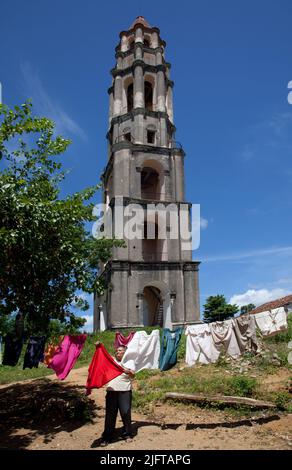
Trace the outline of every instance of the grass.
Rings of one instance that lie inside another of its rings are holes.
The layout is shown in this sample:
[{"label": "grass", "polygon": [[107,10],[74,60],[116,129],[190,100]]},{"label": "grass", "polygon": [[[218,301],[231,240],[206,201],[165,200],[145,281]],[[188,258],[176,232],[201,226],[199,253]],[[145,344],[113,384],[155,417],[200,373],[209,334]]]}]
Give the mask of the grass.
[{"label": "grass", "polygon": [[137,377],[137,389],[134,395],[134,406],[142,410],[151,402],[161,400],[164,396],[166,392],[189,393],[189,394],[200,393],[209,395],[213,394],[232,395],[247,397],[252,397],[256,395],[259,385],[257,379],[239,374],[240,375],[230,376],[223,371],[219,373],[215,373],[215,365],[206,365],[200,368],[193,367],[187,368],[175,375],[165,372],[159,372],[152,376],[150,381],[145,377]]},{"label": "grass", "polygon": [[290,414],[292,411],[292,400],[291,395],[290,393],[281,391],[282,392],[275,392],[273,397],[273,401],[280,410],[285,410],[289,412]]},{"label": "grass", "polygon": [[21,381],[25,380],[34,379],[46,376],[52,374],[52,370],[49,369],[41,364],[40,363],[39,368],[27,369],[23,370],[22,362],[20,358],[18,365],[14,367],[0,365],[0,384],[4,384],[8,383]]}]

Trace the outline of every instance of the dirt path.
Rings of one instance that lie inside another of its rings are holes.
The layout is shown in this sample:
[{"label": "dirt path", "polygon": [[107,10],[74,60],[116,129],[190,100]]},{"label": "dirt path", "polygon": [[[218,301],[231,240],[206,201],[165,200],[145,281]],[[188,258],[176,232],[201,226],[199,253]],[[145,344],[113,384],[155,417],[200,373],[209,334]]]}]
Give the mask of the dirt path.
[{"label": "dirt path", "polygon": [[[110,450],[119,449],[165,450],[170,449],[186,450],[209,449],[292,449],[292,414],[264,413],[254,418],[250,419],[232,417],[224,411],[205,409],[180,405],[161,404],[154,407],[150,415],[144,415],[134,411],[132,417],[136,435],[131,442],[117,441],[109,445],[106,449]],[[64,449],[68,450],[74,449],[83,450],[94,449],[98,450],[98,439],[102,433],[104,420],[104,405],[105,389],[93,390],[91,397],[97,405],[97,415],[92,423],[84,425],[63,426],[50,424],[37,427],[32,421],[26,428],[16,427],[8,434],[0,434],[0,448],[51,449],[59,450]],[[86,367],[71,371],[70,376],[62,383],[64,387],[72,385],[83,388],[86,381],[88,368]],[[47,376],[46,379],[56,381],[55,376]],[[122,424],[118,419],[116,428],[121,428]],[[0,385],[2,390],[12,385]]]}]

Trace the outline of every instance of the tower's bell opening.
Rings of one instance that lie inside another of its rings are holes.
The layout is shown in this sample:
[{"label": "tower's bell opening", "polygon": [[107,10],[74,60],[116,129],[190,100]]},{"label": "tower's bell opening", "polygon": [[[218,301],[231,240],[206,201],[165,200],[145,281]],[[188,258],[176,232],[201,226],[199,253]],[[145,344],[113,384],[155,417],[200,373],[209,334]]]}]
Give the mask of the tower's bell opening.
[{"label": "tower's bell opening", "polygon": [[164,238],[159,238],[159,234],[158,219],[156,214],[155,221],[144,221],[144,236],[142,240],[142,257],[143,261],[150,261],[155,262],[164,260],[167,254],[164,250],[164,242],[165,242]]},{"label": "tower's bell opening", "polygon": [[158,172],[154,169],[150,167],[144,167],[141,172],[141,197],[144,199],[159,199],[160,197],[160,187],[159,176]]},{"label": "tower's bell opening", "polygon": [[154,110],[153,109],[153,89],[152,85],[149,81],[145,81],[144,87],[145,103],[145,108],[150,111]]},{"label": "tower's bell opening", "polygon": [[133,83],[132,83],[128,86],[127,91],[127,111],[130,112],[133,110]]},{"label": "tower's bell opening", "polygon": [[163,327],[163,303],[160,289],[156,287],[152,286],[146,286],[143,291],[143,322],[144,326],[158,326]]}]

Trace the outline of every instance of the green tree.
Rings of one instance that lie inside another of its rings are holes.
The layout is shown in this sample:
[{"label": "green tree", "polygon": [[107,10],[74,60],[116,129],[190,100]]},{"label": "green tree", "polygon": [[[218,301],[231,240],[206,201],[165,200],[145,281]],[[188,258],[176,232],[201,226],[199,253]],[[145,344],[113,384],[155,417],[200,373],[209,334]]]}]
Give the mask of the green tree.
[{"label": "green tree", "polygon": [[15,319],[11,317],[13,316],[7,315],[0,315],[0,336],[4,336],[9,333],[13,333],[13,332],[15,328]]},{"label": "green tree", "polygon": [[227,304],[224,295],[217,295],[215,296],[211,296],[206,299],[206,303],[204,306],[204,321],[208,323],[218,321],[222,321],[233,317],[239,310],[237,305]]},{"label": "green tree", "polygon": [[[31,103],[27,102],[21,106],[10,109],[4,105],[0,105],[0,160],[4,160],[4,169],[0,174],[0,316],[18,312],[23,318],[28,333],[47,332],[52,318],[67,324],[72,328],[81,326],[85,322],[74,314],[74,305],[83,310],[89,309],[88,302],[78,295],[76,292],[101,293],[105,286],[104,281],[98,278],[99,261],[108,261],[113,246],[120,246],[124,243],[118,240],[96,239],[85,229],[85,224],[96,219],[92,214],[93,204],[90,200],[100,186],[90,187],[61,199],[59,195],[59,184],[65,176],[59,157],[67,148],[70,142],[60,136],[54,136],[54,124],[50,119],[33,116]],[[16,146],[15,150],[11,150],[12,145]]]},{"label": "green tree", "polygon": [[240,315],[245,314],[255,309],[257,307],[254,304],[250,303],[246,305],[245,305],[240,308]]}]

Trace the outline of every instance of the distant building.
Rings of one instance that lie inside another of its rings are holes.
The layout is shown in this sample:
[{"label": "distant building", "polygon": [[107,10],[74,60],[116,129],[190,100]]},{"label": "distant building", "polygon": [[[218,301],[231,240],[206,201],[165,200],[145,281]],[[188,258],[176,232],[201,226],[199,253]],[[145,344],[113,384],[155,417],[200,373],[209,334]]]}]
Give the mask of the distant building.
[{"label": "distant building", "polygon": [[254,314],[274,309],[282,307],[284,307],[287,313],[292,311],[292,295],[288,295],[288,296],[283,297],[266,303],[249,312],[250,314]]}]

